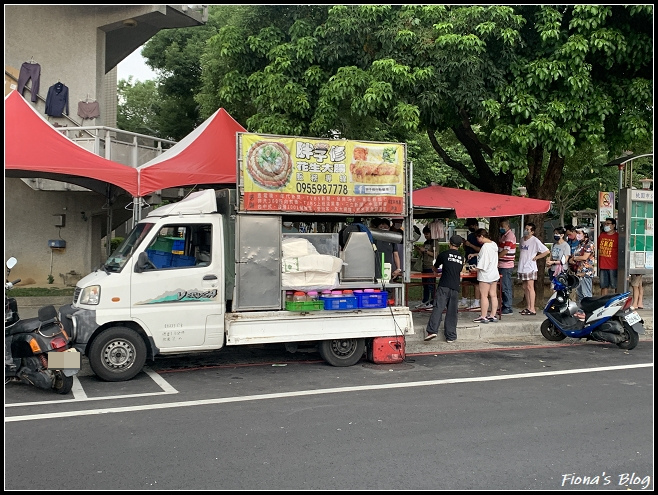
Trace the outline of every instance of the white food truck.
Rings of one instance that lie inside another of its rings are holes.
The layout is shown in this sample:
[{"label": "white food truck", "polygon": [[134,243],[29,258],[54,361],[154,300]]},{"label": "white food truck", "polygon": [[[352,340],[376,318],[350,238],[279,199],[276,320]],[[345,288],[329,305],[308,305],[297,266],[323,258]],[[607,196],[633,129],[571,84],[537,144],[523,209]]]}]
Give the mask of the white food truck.
[{"label": "white food truck", "polygon": [[[181,201],[156,208],[139,222],[103,265],[77,283],[72,304],[60,308],[61,317],[78,350],[86,355],[95,374],[105,381],[127,381],[140,372],[146,361],[160,355],[204,352],[237,345],[280,343],[293,352],[300,343],[316,345],[325,362],[335,366],[352,366],[362,358],[367,345],[376,337],[402,337],[414,332],[411,312],[406,305],[402,283],[383,282],[380,275],[385,267],[372,241],[402,242],[402,234],[374,229],[344,229],[345,225],[373,217],[399,217],[411,226],[405,144],[360,142],[238,133],[237,188],[197,190]],[[299,232],[286,233],[281,224],[294,222]]]}]

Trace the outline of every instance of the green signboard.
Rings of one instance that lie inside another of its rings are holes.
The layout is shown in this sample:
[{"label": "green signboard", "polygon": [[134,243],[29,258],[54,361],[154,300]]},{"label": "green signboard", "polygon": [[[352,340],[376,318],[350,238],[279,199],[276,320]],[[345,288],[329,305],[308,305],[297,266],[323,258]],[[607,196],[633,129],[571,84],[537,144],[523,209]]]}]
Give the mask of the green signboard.
[{"label": "green signboard", "polygon": [[646,274],[653,273],[653,249],[654,243],[653,220],[653,203],[654,191],[647,189],[637,189],[625,188],[620,191],[618,228],[619,236],[619,263],[618,278],[620,287],[627,289],[627,276],[633,274]]}]

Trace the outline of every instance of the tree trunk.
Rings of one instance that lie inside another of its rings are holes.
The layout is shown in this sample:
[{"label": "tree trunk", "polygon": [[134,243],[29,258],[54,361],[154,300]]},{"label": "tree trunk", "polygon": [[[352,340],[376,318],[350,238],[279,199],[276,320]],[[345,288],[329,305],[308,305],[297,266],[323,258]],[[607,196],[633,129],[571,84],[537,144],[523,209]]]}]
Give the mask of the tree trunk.
[{"label": "tree trunk", "polygon": [[[526,178],[526,185],[529,196],[533,198],[550,200],[554,199],[564,166],[564,158],[559,156],[555,151],[551,152],[548,158],[548,166],[542,182],[543,148],[539,147],[528,151],[528,162],[529,172]],[[545,295],[544,286],[546,258],[543,258],[537,262],[538,268],[538,277],[535,283],[535,288],[536,300],[543,304]],[[546,217],[546,213],[541,214],[527,215],[528,221],[534,223],[536,227],[535,236],[545,244],[545,240],[544,225]]]}]

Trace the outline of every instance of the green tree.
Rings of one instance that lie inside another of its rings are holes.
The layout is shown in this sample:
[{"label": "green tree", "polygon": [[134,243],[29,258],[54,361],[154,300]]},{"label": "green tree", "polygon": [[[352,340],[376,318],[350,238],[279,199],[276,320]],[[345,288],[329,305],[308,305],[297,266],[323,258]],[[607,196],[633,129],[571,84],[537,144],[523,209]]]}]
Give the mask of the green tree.
[{"label": "green tree", "polygon": [[571,223],[571,218],[568,214],[573,210],[594,209],[598,206],[598,191],[617,191],[617,169],[612,167],[602,167],[607,161],[607,150],[600,147],[596,149],[589,145],[583,145],[576,151],[574,155],[566,159],[561,180],[555,193],[553,208],[556,212],[559,219],[560,225],[566,225]]},{"label": "green tree", "polygon": [[133,82],[131,75],[127,80],[122,79],[118,81],[117,93],[118,97],[117,118],[117,125],[119,129],[137,133],[152,135],[158,137],[163,137],[159,128],[158,116],[160,111],[160,99],[158,95],[157,85],[156,81],[150,80]]},{"label": "green tree", "polygon": [[223,26],[234,21],[245,7],[230,5],[228,6],[209,6],[208,22],[203,26],[162,30],[150,39],[144,46],[141,53],[147,63],[157,74],[157,104],[154,115],[150,115],[150,126],[158,136],[179,141],[187,135],[207,117],[201,115],[199,105],[194,99],[201,87],[201,57],[204,52],[207,40]]},{"label": "green tree", "polygon": [[[286,8],[287,16],[275,16],[278,7],[253,7],[253,23],[227,26],[210,40],[204,59],[203,87],[198,99],[204,112],[222,105],[255,132],[324,136],[339,135],[352,139],[405,140],[419,130],[425,132],[438,157],[477,189],[510,195],[516,185],[525,185],[531,198],[554,199],[566,160],[583,144],[606,145],[613,154],[652,134],[653,11],[651,6],[436,6],[342,5],[329,7],[324,21],[322,7]],[[458,154],[441,140],[447,131],[452,132],[464,151]],[[531,216],[527,219],[542,226],[545,215]]]},{"label": "green tree", "polygon": [[[463,6],[328,6],[325,21],[323,7],[252,7],[248,22],[227,26],[209,41],[204,60],[203,87],[198,99],[205,115],[222,105],[253,131],[371,139],[405,139],[418,129],[426,133],[437,155],[479,190],[509,194],[516,183],[524,183],[530,196],[551,200],[559,182],[564,161],[581,142],[608,143],[612,150],[623,149],[628,141],[651,133],[652,7],[579,6]],[[455,156],[439,138],[449,130],[465,152]]]}]

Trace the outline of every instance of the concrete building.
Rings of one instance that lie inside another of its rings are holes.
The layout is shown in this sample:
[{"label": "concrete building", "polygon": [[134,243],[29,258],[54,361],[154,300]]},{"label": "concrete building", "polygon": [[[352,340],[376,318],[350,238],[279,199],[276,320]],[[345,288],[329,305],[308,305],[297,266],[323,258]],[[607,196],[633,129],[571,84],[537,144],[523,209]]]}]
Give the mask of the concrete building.
[{"label": "concrete building", "polygon": [[[5,96],[17,87],[22,65],[27,62],[40,65],[39,87],[33,102],[32,91],[35,78],[28,81],[22,93],[25,99],[56,128],[88,150],[117,162],[136,167],[155,157],[174,143],[144,135],[122,132],[116,129],[117,111],[117,64],[162,29],[201,26],[207,21],[207,5],[5,5]],[[37,285],[50,283],[72,285],[100,264],[107,257],[101,239],[131,218],[132,196],[119,196],[111,204],[105,196],[72,184],[44,179],[5,178],[5,260],[14,255],[20,262],[12,271],[12,276]],[[69,92],[69,114],[58,118],[45,115],[48,89],[57,82],[65,83]],[[78,114],[79,101],[99,102],[100,116],[83,120]],[[49,248],[49,240],[66,240],[66,249]]]}]

